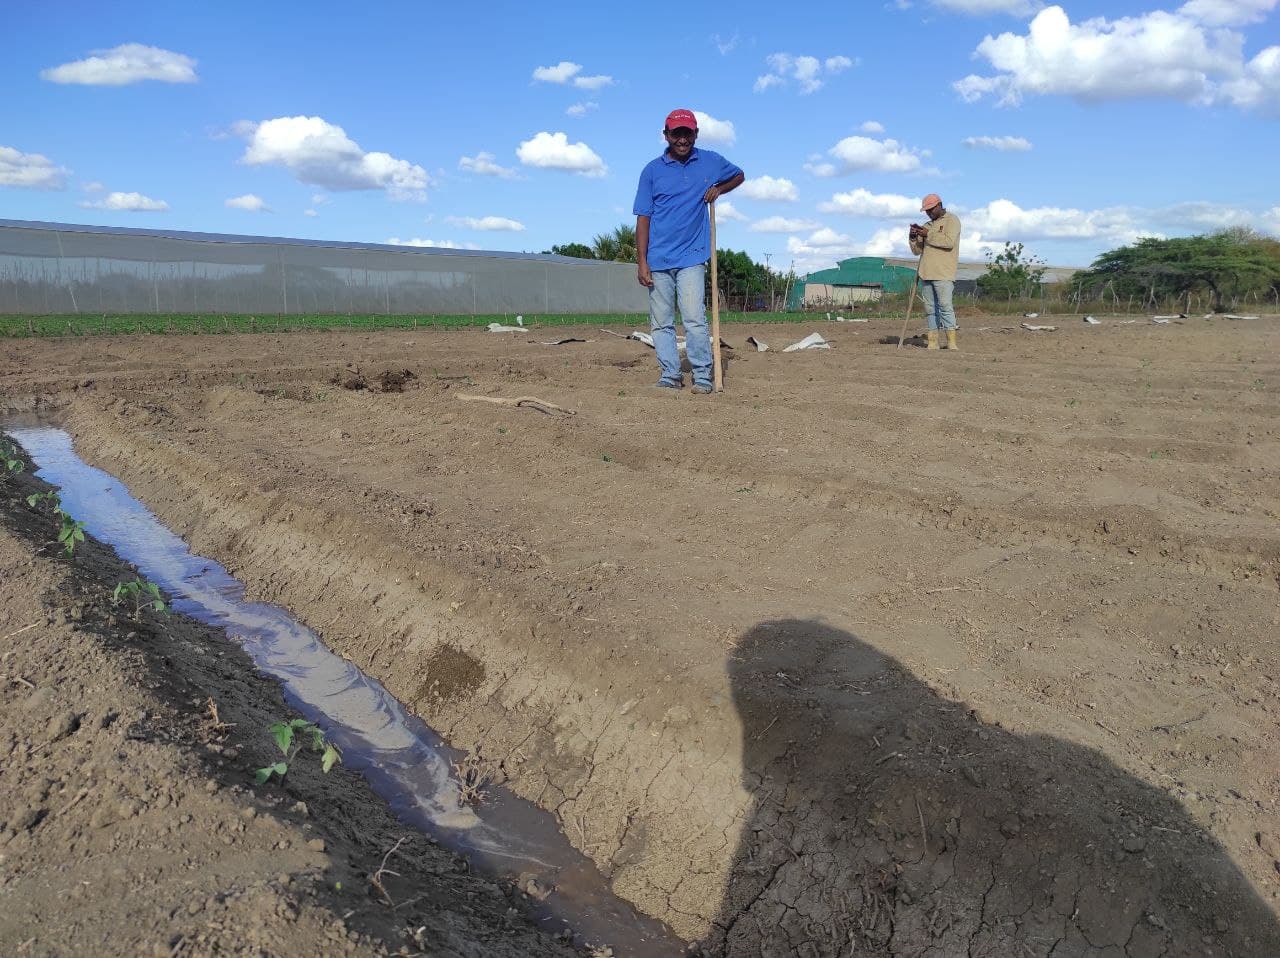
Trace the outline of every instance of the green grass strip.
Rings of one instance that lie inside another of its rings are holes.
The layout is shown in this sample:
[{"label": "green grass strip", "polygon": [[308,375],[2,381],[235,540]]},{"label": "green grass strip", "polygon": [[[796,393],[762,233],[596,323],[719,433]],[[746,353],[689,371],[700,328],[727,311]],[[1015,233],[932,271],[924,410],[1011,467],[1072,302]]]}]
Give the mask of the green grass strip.
[{"label": "green grass strip", "polygon": [[[0,315],[0,337],[49,337],[148,334],[201,334],[268,333],[325,330],[356,330],[485,327],[492,322],[514,325],[514,315],[258,315],[172,314],[79,314],[75,315]],[[525,324],[531,328],[578,325],[648,327],[648,314],[524,314]],[[720,314],[722,323],[810,322],[822,314],[752,312]]]}]

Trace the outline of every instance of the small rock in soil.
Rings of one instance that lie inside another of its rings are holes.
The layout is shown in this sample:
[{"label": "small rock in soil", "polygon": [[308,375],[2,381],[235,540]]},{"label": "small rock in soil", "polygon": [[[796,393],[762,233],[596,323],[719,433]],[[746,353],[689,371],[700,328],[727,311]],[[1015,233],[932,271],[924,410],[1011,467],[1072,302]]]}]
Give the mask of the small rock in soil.
[{"label": "small rock in soil", "polygon": [[80,718],[74,712],[67,710],[55,716],[50,722],[48,728],[49,742],[56,742],[75,732],[79,728]]}]

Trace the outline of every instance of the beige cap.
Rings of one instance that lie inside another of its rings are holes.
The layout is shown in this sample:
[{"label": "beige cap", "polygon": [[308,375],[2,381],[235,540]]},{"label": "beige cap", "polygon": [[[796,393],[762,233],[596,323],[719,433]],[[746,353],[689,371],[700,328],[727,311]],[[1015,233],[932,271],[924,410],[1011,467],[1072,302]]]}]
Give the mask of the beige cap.
[{"label": "beige cap", "polygon": [[921,211],[925,212],[942,203],[941,197],[937,194],[931,193],[924,197],[921,204]]}]

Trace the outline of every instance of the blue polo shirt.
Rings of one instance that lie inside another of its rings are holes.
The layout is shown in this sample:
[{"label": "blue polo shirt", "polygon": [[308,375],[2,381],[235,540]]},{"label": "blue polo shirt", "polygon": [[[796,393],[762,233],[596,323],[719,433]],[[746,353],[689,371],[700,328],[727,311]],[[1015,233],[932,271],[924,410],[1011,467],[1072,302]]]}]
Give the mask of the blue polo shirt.
[{"label": "blue polo shirt", "polygon": [[684,164],[665,153],[647,164],[640,175],[633,211],[634,215],[651,217],[647,262],[651,270],[676,269],[706,263],[711,256],[709,220],[703,196],[708,188],[730,179],[744,171],[717,153],[695,147]]}]

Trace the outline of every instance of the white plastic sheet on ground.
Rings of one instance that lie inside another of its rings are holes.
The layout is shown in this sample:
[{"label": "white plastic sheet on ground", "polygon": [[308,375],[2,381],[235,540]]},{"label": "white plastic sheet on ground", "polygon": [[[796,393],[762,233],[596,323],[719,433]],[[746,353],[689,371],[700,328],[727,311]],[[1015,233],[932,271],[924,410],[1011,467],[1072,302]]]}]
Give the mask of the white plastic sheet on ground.
[{"label": "white plastic sheet on ground", "polygon": [[[636,340],[644,344],[650,348],[656,349],[654,340],[651,334],[641,331],[633,331],[628,338]],[[686,351],[686,340],[682,338],[677,338],[677,348],[680,353]]]},{"label": "white plastic sheet on ground", "polygon": [[492,322],[488,324],[488,331],[495,333],[503,333],[520,332],[524,331],[522,327],[505,325],[497,322]]},{"label": "white plastic sheet on ground", "polygon": [[1083,320],[1085,324],[1094,325],[1101,325],[1100,321],[1092,316],[1086,316]]},{"label": "white plastic sheet on ground", "polygon": [[752,336],[747,339],[748,344],[754,347],[757,352],[762,352],[769,351],[769,346],[765,343]]},{"label": "white plastic sheet on ground", "polygon": [[799,341],[788,346],[783,349],[783,353],[812,349],[831,349],[831,344],[823,338],[821,334],[817,333],[813,333]]},{"label": "white plastic sheet on ground", "polygon": [[1021,328],[1031,331],[1056,331],[1057,327],[1054,325],[1039,325],[1023,322],[1021,324]]}]

